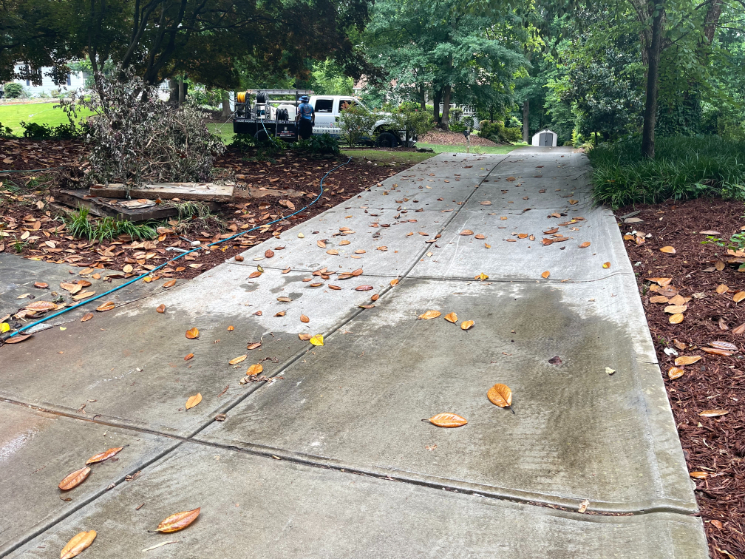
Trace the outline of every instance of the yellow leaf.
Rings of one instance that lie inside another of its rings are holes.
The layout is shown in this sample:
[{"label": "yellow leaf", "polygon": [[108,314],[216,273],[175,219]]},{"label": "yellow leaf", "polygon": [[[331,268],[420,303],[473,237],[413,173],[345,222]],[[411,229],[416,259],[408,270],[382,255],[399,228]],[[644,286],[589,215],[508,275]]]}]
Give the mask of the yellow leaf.
[{"label": "yellow leaf", "polygon": [[195,327],[190,329],[186,332],[186,338],[189,339],[195,339],[199,337],[199,330]]},{"label": "yellow leaf", "polygon": [[324,344],[323,335],[319,334],[310,338],[310,343],[315,346],[323,346]]},{"label": "yellow leaf", "polygon": [[611,263],[610,262],[606,262],[601,266],[605,269],[609,269],[611,267]]},{"label": "yellow leaf", "polygon": [[721,294],[722,294],[728,291],[729,287],[727,285],[721,284],[719,285],[718,285],[716,289],[716,293]]},{"label": "yellow leaf", "polygon": [[202,396],[201,393],[199,393],[195,395],[190,397],[187,401],[185,405],[185,409],[188,410],[194,407],[199,404],[202,400]]},{"label": "yellow leaf", "polygon": [[170,516],[163,520],[157,527],[157,531],[164,533],[170,533],[182,530],[187,527],[195,521],[199,515],[201,508],[199,508],[189,511],[180,512]]},{"label": "yellow leaf", "polygon": [[429,419],[430,423],[431,423],[439,427],[452,428],[459,427],[467,424],[467,420],[459,415],[452,413],[441,413],[436,415]]},{"label": "yellow leaf", "polygon": [[457,314],[453,312],[452,312],[448,314],[443,318],[449,322],[453,323],[457,322]]},{"label": "yellow leaf", "polygon": [[503,384],[496,384],[490,388],[487,394],[488,399],[494,404],[499,407],[510,407],[512,400],[512,393],[510,388]]},{"label": "yellow leaf", "polygon": [[115,307],[115,303],[110,301],[103,304],[96,308],[96,311],[101,312],[103,312],[111,310]]},{"label": "yellow leaf", "polygon": [[470,320],[462,322],[460,326],[462,330],[468,330],[474,326],[475,322],[473,320]]},{"label": "yellow leaf", "polygon": [[685,372],[684,369],[677,367],[671,367],[668,371],[668,377],[672,380],[679,378],[684,375]]},{"label": "yellow leaf", "polygon": [[550,271],[544,271],[541,275],[542,278],[547,279],[550,275]]},{"label": "yellow leaf", "polygon": [[489,276],[483,273],[481,273],[474,277],[474,279],[481,281],[483,281],[489,278]]},{"label": "yellow leaf", "polygon": [[259,363],[260,364],[254,364],[249,367],[246,373],[246,375],[250,376],[254,376],[259,374],[264,371],[263,370],[263,366]]},{"label": "yellow leaf", "polygon": [[666,246],[661,248],[660,247],[660,251],[667,254],[676,254],[676,250],[671,246]]},{"label": "yellow leaf", "polygon": [[2,322],[4,323],[0,323],[0,333],[4,333],[9,331],[10,329],[10,327],[8,323]]},{"label": "yellow leaf", "polygon": [[738,303],[744,299],[745,299],[745,291],[741,291],[736,293],[733,297],[733,302]]},{"label": "yellow leaf", "polygon": [[441,312],[436,310],[429,310],[424,313],[420,315],[419,315],[418,319],[423,320],[427,320],[436,318],[440,316],[441,316]]},{"label": "yellow leaf", "polygon": [[690,365],[695,363],[702,359],[702,356],[680,356],[675,359],[675,365],[677,366]]},{"label": "yellow leaf", "polygon": [[673,324],[677,324],[681,323],[684,319],[684,315],[681,313],[678,313],[671,315],[669,319],[669,323]]},{"label": "yellow leaf", "polygon": [[229,361],[230,366],[231,365],[235,365],[242,362],[243,361],[247,358],[246,354],[243,355],[239,356]]},{"label": "yellow leaf", "polygon": [[97,535],[96,531],[92,530],[87,532],[80,532],[69,541],[60,552],[60,559],[72,559],[78,555],[92,544]]}]

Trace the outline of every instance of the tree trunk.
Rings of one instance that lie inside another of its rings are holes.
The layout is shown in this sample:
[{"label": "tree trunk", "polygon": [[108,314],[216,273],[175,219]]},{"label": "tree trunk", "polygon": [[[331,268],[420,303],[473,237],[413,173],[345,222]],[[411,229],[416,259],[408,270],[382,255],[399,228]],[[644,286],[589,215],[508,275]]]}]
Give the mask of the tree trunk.
[{"label": "tree trunk", "polygon": [[180,107],[184,102],[185,100],[185,87],[183,75],[181,75],[180,77],[179,75],[178,88],[178,103]]},{"label": "tree trunk", "polygon": [[722,0],[712,0],[707,11],[707,13],[704,24],[704,34],[710,46],[712,44],[715,33],[722,10]]},{"label": "tree trunk", "polygon": [[434,121],[435,125],[439,125],[440,121],[440,104],[442,100],[442,89],[433,89],[434,112]]},{"label": "tree trunk", "polygon": [[178,102],[178,92],[179,88],[178,81],[174,78],[169,78],[168,82],[169,84],[169,89],[170,93],[169,98],[169,103],[175,106]]},{"label": "tree trunk", "polygon": [[642,141],[642,154],[645,158],[654,159],[655,153],[654,137],[655,131],[657,108],[657,100],[659,76],[659,69],[664,11],[664,0],[659,0],[659,4],[655,4],[654,0],[650,0],[650,11],[653,15],[651,44],[648,50],[648,59],[646,95]]},{"label": "tree trunk", "polygon": [[523,104],[523,111],[522,109],[523,117],[523,123],[522,127],[523,141],[529,143],[530,138],[529,133],[529,100],[525,100]]},{"label": "tree trunk", "polygon": [[426,90],[424,85],[420,85],[420,106],[422,111],[426,111]]},{"label": "tree trunk", "polygon": [[222,112],[221,117],[226,119],[230,117],[231,113],[230,104],[230,99],[229,92],[223,89],[222,96]]},{"label": "tree trunk", "polygon": [[449,104],[450,106],[452,88],[450,85],[446,85],[443,90],[443,99],[442,101],[443,105],[442,118],[441,116],[440,127],[444,130],[449,130]]}]

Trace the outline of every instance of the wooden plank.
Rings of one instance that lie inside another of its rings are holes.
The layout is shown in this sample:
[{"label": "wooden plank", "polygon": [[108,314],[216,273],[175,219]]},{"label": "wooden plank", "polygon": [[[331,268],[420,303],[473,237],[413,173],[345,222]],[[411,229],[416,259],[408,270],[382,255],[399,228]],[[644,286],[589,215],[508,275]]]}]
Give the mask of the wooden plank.
[{"label": "wooden plank", "polygon": [[[55,198],[60,202],[72,208],[87,207],[92,215],[101,217],[110,216],[120,220],[126,220],[134,222],[153,220],[161,220],[179,215],[178,210],[174,204],[167,203],[145,208],[127,208],[120,205],[118,200],[88,195],[85,190],[60,190],[55,193]],[[212,212],[219,208],[218,204],[213,202],[205,202]]]},{"label": "wooden plank", "polygon": [[[131,188],[129,192],[130,197],[136,199],[160,199],[164,200],[177,198],[183,201],[204,201],[227,202],[231,201],[233,197],[234,185],[219,185],[212,183],[162,183],[160,184],[147,184]],[[126,185],[118,183],[112,183],[108,185],[96,184],[90,188],[90,195],[108,198],[125,198],[127,194]]]}]

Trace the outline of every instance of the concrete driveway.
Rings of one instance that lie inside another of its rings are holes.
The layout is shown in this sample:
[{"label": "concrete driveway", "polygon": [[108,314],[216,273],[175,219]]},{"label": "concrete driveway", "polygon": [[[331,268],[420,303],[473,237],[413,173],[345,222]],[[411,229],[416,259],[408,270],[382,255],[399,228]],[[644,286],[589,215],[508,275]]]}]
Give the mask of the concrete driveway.
[{"label": "concrete driveway", "polygon": [[[151,294],[81,324],[80,313],[25,342],[0,348],[0,556],[53,558],[78,531],[96,530],[99,536],[82,557],[357,558],[636,558],[705,559],[708,555],[705,537],[628,257],[611,211],[591,204],[587,158],[569,149],[524,148],[505,155],[441,154],[243,254],[243,262],[228,262],[171,291],[148,283]],[[96,452],[124,445],[117,458],[95,465],[89,479],[65,494],[56,485]],[[170,534],[151,533],[167,515],[201,506],[200,518],[184,531]],[[495,407],[485,395],[496,382],[511,387],[512,409]],[[468,419],[466,426],[447,430],[422,421],[447,411]],[[264,372],[241,385],[249,365],[261,364]],[[323,334],[324,346],[314,346],[299,336]],[[203,401],[186,411],[186,400],[199,392]],[[428,309],[442,312],[438,319],[418,320]],[[199,339],[186,339],[185,332],[197,326]],[[442,318],[456,312],[455,324]]]}]

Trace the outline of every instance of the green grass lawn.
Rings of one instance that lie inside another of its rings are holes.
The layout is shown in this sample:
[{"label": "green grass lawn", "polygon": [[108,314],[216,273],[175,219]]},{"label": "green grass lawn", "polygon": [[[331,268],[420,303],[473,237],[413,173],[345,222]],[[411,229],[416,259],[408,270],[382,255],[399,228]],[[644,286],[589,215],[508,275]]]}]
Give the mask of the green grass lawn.
[{"label": "green grass lawn", "polygon": [[235,135],[233,131],[233,122],[228,122],[226,123],[217,124],[215,123],[207,123],[208,130],[212,133],[220,137],[223,143],[227,145],[232,141]]},{"label": "green grass lawn", "polygon": [[406,151],[395,151],[372,149],[354,149],[350,150],[342,149],[342,154],[360,159],[364,158],[375,162],[389,164],[401,163],[412,164],[418,163],[436,155],[432,153],[425,153]]},{"label": "green grass lawn", "polygon": [[[466,153],[466,145],[458,145],[454,146],[450,145],[442,145],[417,142],[416,146],[420,148],[429,148],[433,149],[435,153]],[[509,145],[505,146],[471,146],[470,153],[492,154],[505,154],[510,152],[520,146]]]},{"label": "green grass lawn", "polygon": [[[46,124],[53,127],[63,124],[67,124],[69,121],[65,113],[59,108],[53,108],[58,104],[56,101],[48,103],[36,103],[13,105],[0,105],[0,122],[4,126],[11,128],[15,136],[22,136],[24,131],[20,123],[23,121],[29,123]],[[88,111],[84,111],[81,117],[86,117],[92,114]]]}]

